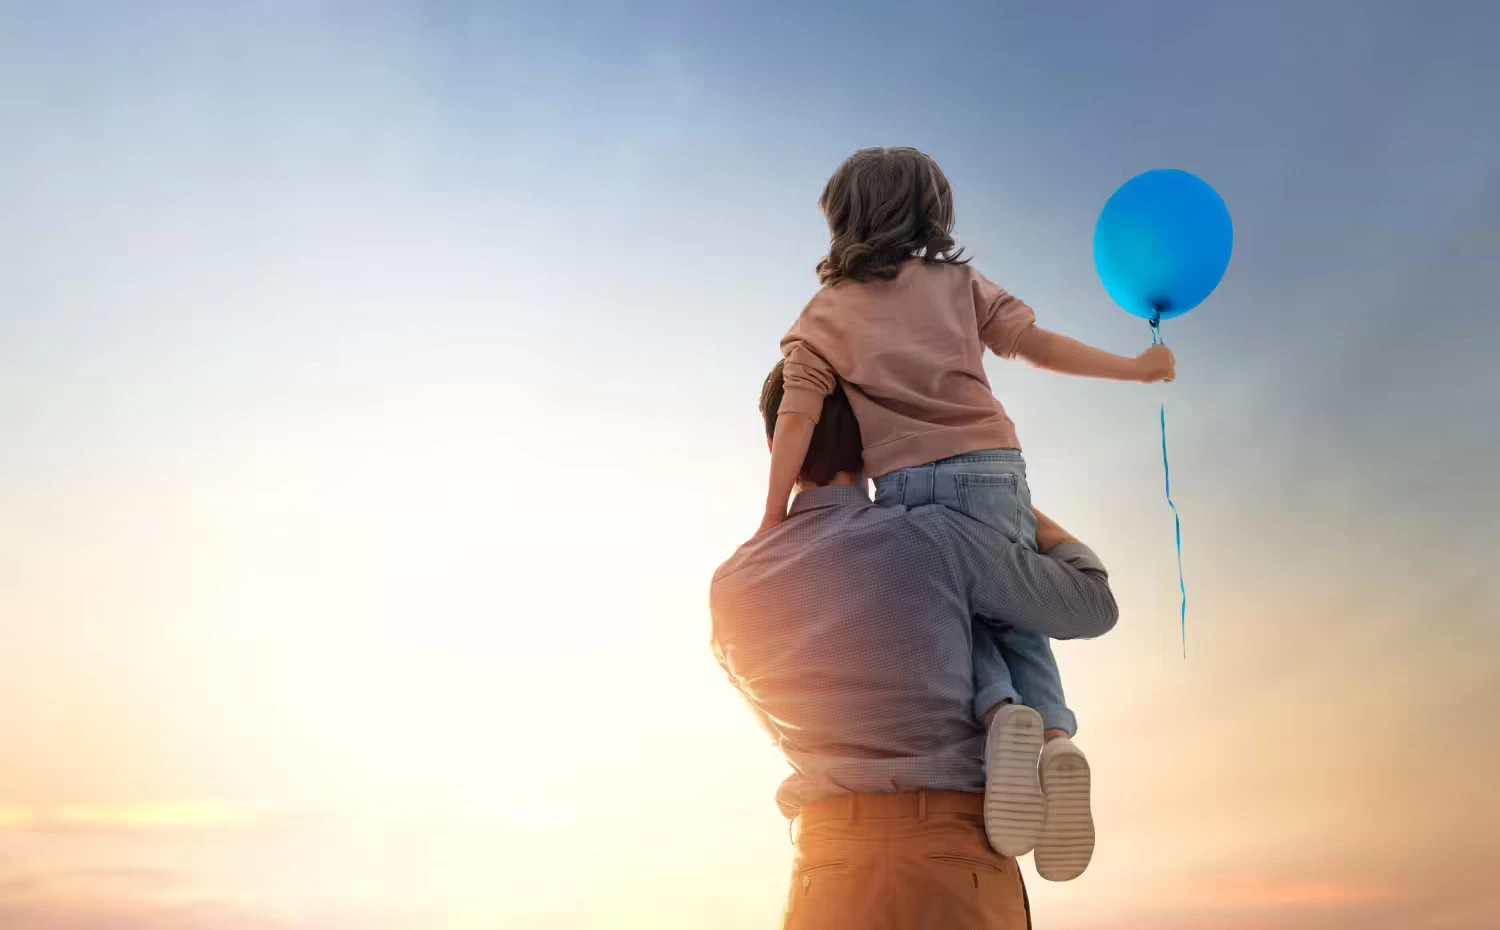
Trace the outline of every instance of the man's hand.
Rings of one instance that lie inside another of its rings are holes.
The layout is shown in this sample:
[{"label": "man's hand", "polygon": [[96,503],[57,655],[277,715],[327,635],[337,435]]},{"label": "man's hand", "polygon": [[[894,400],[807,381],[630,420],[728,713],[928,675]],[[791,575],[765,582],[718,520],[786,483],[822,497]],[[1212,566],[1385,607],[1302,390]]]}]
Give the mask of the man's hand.
[{"label": "man's hand", "polygon": [[1135,359],[1136,378],[1140,383],[1149,384],[1164,382],[1171,382],[1175,380],[1175,354],[1165,344],[1155,344]]},{"label": "man's hand", "polygon": [[1038,550],[1044,554],[1061,545],[1079,542],[1079,541],[1050,518],[1038,510],[1032,509],[1037,525],[1037,540]]}]

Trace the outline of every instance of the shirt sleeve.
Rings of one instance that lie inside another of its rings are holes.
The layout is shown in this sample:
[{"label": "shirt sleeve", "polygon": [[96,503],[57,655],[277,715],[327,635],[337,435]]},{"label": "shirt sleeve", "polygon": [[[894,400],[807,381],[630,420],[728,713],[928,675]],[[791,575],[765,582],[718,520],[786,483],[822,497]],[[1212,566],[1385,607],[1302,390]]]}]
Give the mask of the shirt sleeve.
[{"label": "shirt sleeve", "polygon": [[1111,590],[1104,565],[1092,550],[1081,544],[1062,545],[1045,555],[1012,541],[982,523],[949,511],[947,537],[957,569],[975,615],[990,623],[1002,623],[1039,632],[1055,639],[1095,638],[1112,630],[1118,619],[1118,607]]},{"label": "shirt sleeve", "polygon": [[819,421],[825,398],[833,391],[837,383],[837,377],[831,365],[794,328],[783,340],[781,345],[785,361],[783,369],[784,393],[778,414],[799,414],[809,417],[815,424]]},{"label": "shirt sleeve", "polygon": [[1035,312],[1031,307],[975,271],[973,287],[980,338],[997,356],[1008,360],[1017,357],[1016,347],[1022,335],[1036,326]]}]

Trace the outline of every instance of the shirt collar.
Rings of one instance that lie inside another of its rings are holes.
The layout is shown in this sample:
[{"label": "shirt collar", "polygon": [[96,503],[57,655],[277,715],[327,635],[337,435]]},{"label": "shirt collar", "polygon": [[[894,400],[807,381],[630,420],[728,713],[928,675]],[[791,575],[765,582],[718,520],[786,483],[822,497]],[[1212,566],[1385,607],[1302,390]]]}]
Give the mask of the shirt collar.
[{"label": "shirt collar", "polygon": [[803,490],[793,499],[789,514],[794,515],[811,510],[829,507],[859,505],[868,506],[872,504],[866,484],[853,485],[823,486]]}]

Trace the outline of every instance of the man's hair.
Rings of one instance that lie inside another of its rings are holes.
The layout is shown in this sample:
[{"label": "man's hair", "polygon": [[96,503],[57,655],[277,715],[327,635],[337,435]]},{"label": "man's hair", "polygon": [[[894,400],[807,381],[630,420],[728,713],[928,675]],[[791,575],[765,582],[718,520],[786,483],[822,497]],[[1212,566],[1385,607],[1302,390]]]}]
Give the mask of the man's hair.
[{"label": "man's hair", "polygon": [[[801,466],[800,477],[802,481],[817,486],[828,484],[841,472],[857,473],[863,470],[862,441],[858,423],[843,387],[840,383],[825,399],[819,420],[813,431],[807,454]],[[759,408],[764,420],[768,440],[773,438],[784,392],[784,360],[777,362],[765,381],[760,394]]]},{"label": "man's hair", "polygon": [[967,263],[953,238],[954,218],[953,194],[946,176],[930,157],[911,147],[862,149],[847,159],[831,177],[818,203],[830,227],[831,241],[829,253],[817,265],[819,280],[825,286],[846,280],[863,281],[894,278],[903,262],[917,256],[926,261],[947,264]]}]

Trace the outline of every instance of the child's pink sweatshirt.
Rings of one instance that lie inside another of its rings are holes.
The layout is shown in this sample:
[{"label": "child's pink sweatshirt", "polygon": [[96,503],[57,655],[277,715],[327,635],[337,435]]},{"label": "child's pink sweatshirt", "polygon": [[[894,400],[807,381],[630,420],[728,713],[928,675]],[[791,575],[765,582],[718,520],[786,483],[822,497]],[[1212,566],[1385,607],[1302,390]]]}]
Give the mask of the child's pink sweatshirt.
[{"label": "child's pink sweatshirt", "polygon": [[785,391],[779,413],[800,413],[817,421],[825,396],[842,380],[862,433],[866,471],[871,477],[964,454],[993,449],[1020,449],[1014,425],[992,392],[981,361],[986,346],[1002,358],[1014,358],[1019,337],[1036,324],[1034,310],[966,265],[946,265],[913,259],[903,263],[896,278],[865,283],[846,281],[820,290],[783,340]]}]

